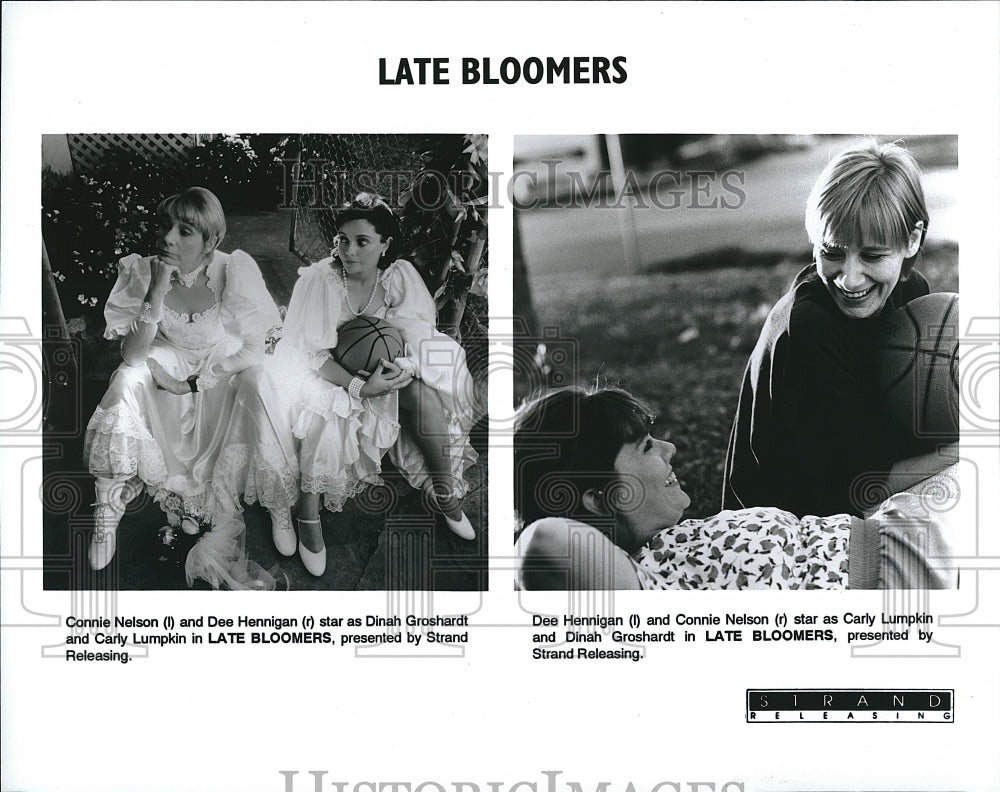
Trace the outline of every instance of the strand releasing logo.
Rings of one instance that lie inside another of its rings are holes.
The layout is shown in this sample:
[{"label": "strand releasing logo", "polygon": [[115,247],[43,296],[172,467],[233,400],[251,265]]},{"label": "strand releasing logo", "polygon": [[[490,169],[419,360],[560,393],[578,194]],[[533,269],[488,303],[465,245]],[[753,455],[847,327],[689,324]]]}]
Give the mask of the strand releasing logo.
[{"label": "strand releasing logo", "polygon": [[749,723],[851,722],[862,723],[950,723],[954,721],[954,690],[940,689],[747,689],[746,694],[746,716]]}]

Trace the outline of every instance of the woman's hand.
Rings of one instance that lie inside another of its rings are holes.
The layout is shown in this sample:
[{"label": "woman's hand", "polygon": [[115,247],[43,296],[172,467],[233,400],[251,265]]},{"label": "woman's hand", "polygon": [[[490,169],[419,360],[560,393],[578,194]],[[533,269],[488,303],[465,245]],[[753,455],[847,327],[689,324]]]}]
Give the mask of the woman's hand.
[{"label": "woman's hand", "polygon": [[151,270],[151,279],[150,294],[162,297],[171,287],[173,277],[179,273],[179,268],[174,257],[167,254],[160,254],[153,258],[150,264]]},{"label": "woman's hand", "polygon": [[158,388],[165,390],[176,395],[182,395],[191,393],[191,388],[186,380],[179,380],[172,376],[153,358],[146,358],[146,364],[150,371],[154,381]]},{"label": "woman's hand", "polygon": [[370,375],[364,371],[359,371],[357,375],[366,377],[366,381],[361,390],[361,395],[366,398],[381,396],[406,387],[412,382],[413,378],[411,374],[402,370],[393,363],[381,359],[379,369]]}]

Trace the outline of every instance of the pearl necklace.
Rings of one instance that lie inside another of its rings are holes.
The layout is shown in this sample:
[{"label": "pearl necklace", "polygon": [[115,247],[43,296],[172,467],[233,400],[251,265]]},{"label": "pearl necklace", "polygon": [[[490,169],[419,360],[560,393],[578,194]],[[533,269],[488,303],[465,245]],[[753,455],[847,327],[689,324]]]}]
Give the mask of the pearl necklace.
[{"label": "pearl necklace", "polygon": [[361,316],[365,314],[371,305],[380,282],[380,273],[377,269],[371,293],[365,306],[358,311],[356,311],[351,303],[349,294],[347,278],[345,270],[342,267],[341,272],[342,280],[345,291],[345,298],[348,308],[354,316]]},{"label": "pearl necklace", "polygon": [[187,288],[192,288],[196,279],[205,269],[208,263],[206,262],[187,274],[183,274],[178,271],[175,276],[179,284]]}]

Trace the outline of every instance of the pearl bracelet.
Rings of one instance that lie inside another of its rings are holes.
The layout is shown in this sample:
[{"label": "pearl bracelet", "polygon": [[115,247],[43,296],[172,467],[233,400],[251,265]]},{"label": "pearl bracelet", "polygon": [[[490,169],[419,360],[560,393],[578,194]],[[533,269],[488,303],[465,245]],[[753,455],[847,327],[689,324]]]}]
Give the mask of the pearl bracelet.
[{"label": "pearl bracelet", "polygon": [[361,398],[361,390],[366,381],[365,379],[355,376],[351,381],[348,388],[348,391],[351,396],[355,398]]}]

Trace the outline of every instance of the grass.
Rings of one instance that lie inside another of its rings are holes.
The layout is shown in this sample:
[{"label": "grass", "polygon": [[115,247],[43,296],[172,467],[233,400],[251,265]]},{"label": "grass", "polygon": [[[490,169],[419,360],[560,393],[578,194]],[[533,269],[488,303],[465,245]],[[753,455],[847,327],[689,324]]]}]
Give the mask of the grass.
[{"label": "grass", "polygon": [[[724,458],[744,369],[768,312],[808,260],[808,255],[748,255],[738,250],[727,250],[689,260],[664,262],[647,274],[615,278],[596,284],[586,279],[563,283],[560,289],[533,294],[540,327],[558,328],[560,338],[571,341],[575,350],[563,363],[554,362],[549,382],[619,384],[651,402],[658,412],[657,432],[678,447],[674,465],[692,501],[686,517],[706,517],[720,509]],[[934,291],[958,291],[958,246],[949,243],[926,246],[920,269]]]}]

